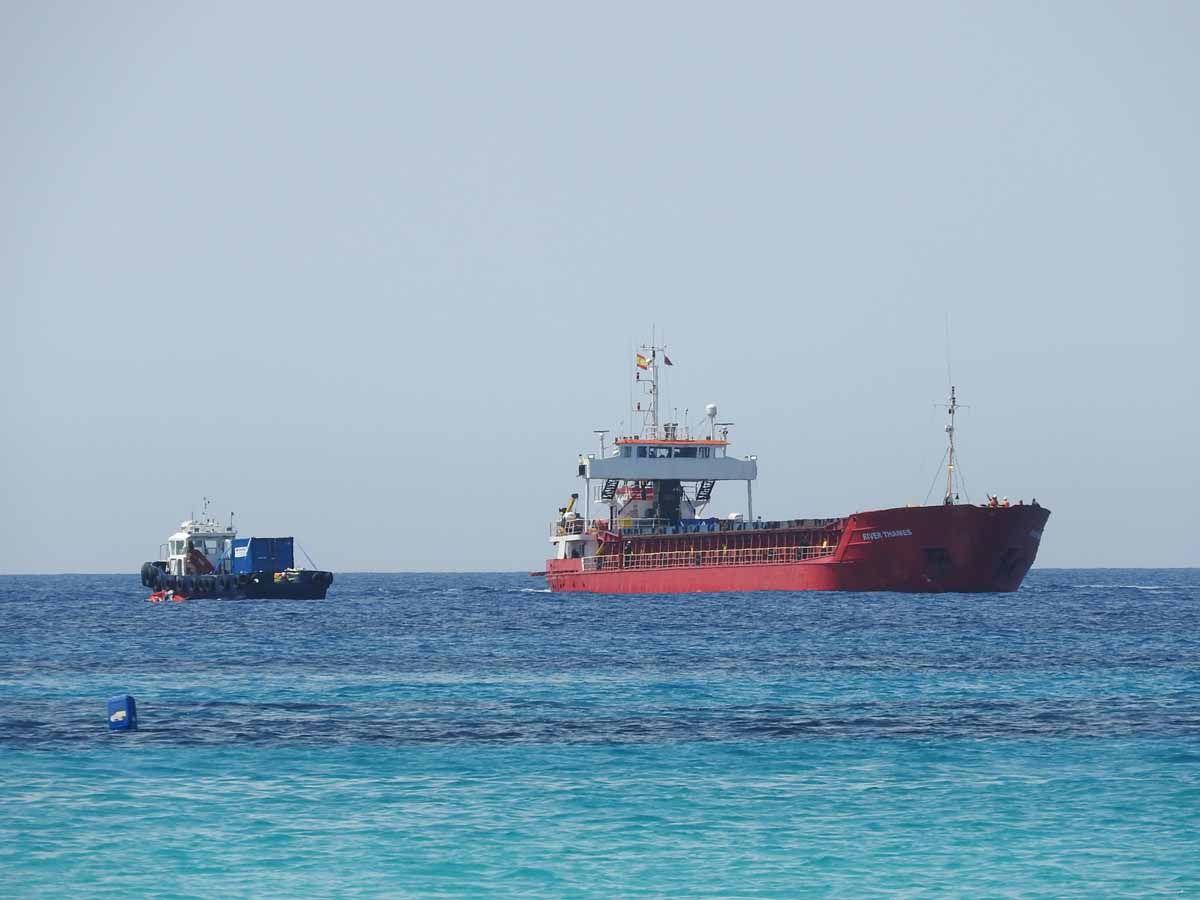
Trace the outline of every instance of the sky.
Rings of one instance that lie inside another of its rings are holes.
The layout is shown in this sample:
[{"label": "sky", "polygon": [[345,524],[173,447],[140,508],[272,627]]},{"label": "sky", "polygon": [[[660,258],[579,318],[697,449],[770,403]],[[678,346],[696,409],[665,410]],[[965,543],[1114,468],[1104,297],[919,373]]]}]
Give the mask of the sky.
[{"label": "sky", "polygon": [[[337,571],[539,570],[549,552],[548,525],[577,482],[576,454],[594,449],[592,429],[628,430],[632,348],[656,335],[670,347],[666,405],[695,423],[710,401],[732,422],[733,453],[759,457],[754,514],[789,519],[936,500],[948,380],[959,390],[958,450],[968,497],[1036,498],[1051,510],[1038,566],[1200,566],[1200,354],[1196,354],[1200,251],[1200,4],[1178,2],[488,4],[50,3],[0,5],[0,573],[134,572],[206,497],[245,534],[294,535],[319,566]],[[712,512],[743,511],[745,490],[718,487]]]}]

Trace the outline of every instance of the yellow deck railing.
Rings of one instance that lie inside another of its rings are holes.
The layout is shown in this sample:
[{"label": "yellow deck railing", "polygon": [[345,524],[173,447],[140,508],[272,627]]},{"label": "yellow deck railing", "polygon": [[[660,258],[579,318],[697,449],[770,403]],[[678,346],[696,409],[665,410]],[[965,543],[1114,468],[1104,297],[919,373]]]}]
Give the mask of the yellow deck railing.
[{"label": "yellow deck railing", "polygon": [[837,545],[832,541],[828,546],[792,546],[788,547],[684,550],[650,553],[613,553],[608,555],[590,556],[583,559],[583,571],[597,571],[613,569],[648,569],[689,568],[701,566],[726,566],[795,563],[832,556]]}]

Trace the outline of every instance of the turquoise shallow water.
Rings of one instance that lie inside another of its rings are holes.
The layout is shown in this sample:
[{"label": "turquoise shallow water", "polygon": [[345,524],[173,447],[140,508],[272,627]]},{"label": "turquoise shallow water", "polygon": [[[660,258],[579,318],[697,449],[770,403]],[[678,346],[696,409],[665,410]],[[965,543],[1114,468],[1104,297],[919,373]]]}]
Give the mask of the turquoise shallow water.
[{"label": "turquoise shallow water", "polygon": [[[706,595],[626,598],[548,595],[524,575],[340,575],[327,602],[146,602],[135,577],[0,577],[0,863],[6,895],[320,896],[1063,896],[1200,895],[1200,571],[1037,570],[1018,594],[991,597],[825,594]],[[141,731],[123,736],[106,732],[104,700],[124,690],[138,697]]]}]

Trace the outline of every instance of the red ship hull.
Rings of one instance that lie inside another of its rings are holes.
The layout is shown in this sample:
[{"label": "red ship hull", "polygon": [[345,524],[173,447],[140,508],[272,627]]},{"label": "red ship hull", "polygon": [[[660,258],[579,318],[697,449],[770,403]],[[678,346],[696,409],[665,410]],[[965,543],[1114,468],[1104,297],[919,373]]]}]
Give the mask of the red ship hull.
[{"label": "red ship hull", "polygon": [[[614,593],[661,593],[783,590],[797,591],[1008,592],[1017,590],[1035,559],[1049,510],[1039,506],[991,507],[954,505],[931,507],[907,507],[855,513],[827,529],[838,538],[831,548],[804,547],[805,553],[785,554],[781,539],[787,529],[746,530],[720,534],[707,552],[696,552],[697,536],[689,534],[617,539],[619,550],[587,567],[583,559],[549,560],[545,574],[552,591]],[[796,560],[811,551],[822,555]],[[639,556],[641,550],[659,551]]]}]

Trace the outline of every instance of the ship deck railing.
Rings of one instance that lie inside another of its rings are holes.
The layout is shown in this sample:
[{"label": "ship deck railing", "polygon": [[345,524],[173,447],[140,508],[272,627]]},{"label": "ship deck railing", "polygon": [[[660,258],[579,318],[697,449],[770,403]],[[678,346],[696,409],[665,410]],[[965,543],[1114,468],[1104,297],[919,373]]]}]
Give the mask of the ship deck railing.
[{"label": "ship deck railing", "polygon": [[[617,533],[624,536],[675,533],[671,530],[672,524],[670,520],[658,518],[618,518],[616,522],[618,526]],[[581,517],[574,519],[558,519],[551,524],[551,535],[558,536],[580,534],[593,530],[608,530],[609,522],[605,519],[596,519],[586,520]]]},{"label": "ship deck railing", "polygon": [[591,528],[595,523],[586,521],[581,517],[576,519],[558,519],[551,523],[550,530],[551,536],[560,537],[566,535],[581,535]]},{"label": "ship deck railing", "polygon": [[583,557],[583,571],[634,570],[752,565],[789,564],[833,556],[837,542],[830,542],[827,546],[799,545],[782,547],[687,550],[677,550],[648,553],[616,553]]},{"label": "ship deck railing", "polygon": [[[651,535],[696,534],[737,531],[818,530],[840,527],[843,520],[836,518],[820,518],[764,521],[749,521],[738,519],[721,519],[717,518],[672,520],[659,518],[626,518],[618,517],[615,521],[615,533],[625,537]],[[549,528],[552,536],[580,534],[595,530],[609,530],[610,522],[605,519],[585,519],[581,517],[576,519],[554,521]]]}]

